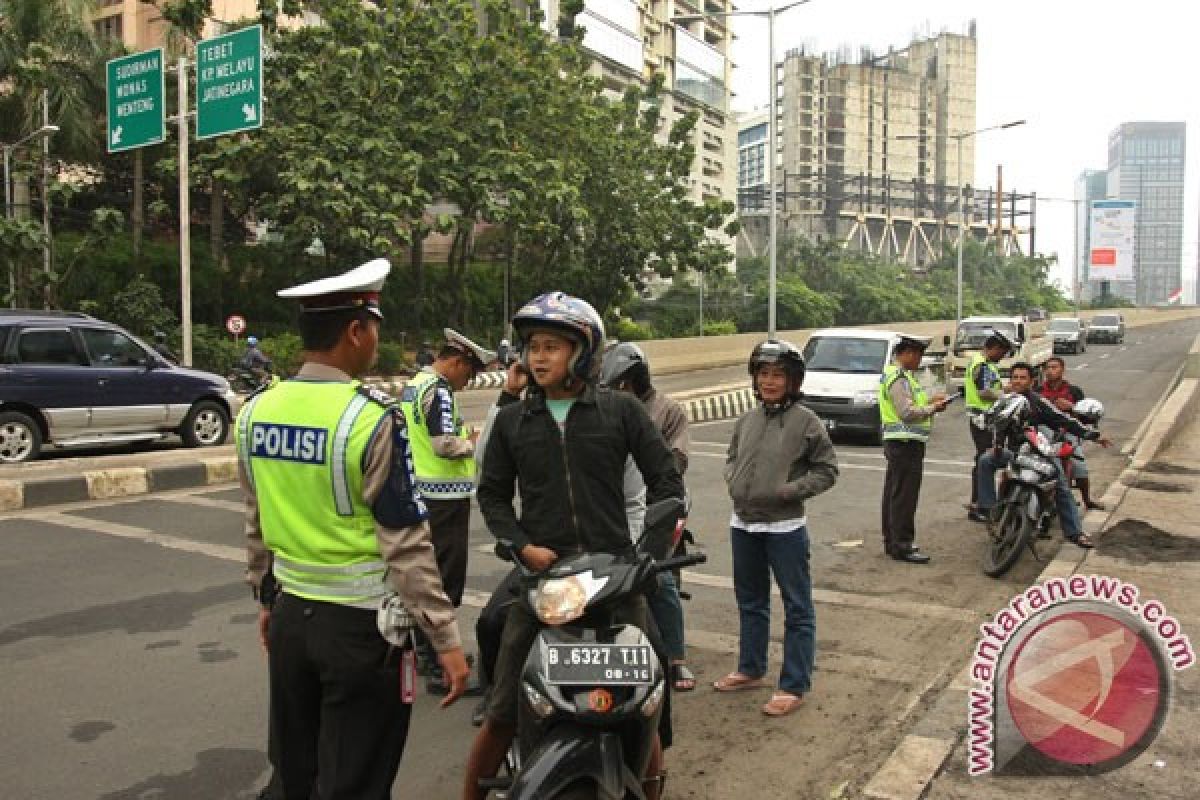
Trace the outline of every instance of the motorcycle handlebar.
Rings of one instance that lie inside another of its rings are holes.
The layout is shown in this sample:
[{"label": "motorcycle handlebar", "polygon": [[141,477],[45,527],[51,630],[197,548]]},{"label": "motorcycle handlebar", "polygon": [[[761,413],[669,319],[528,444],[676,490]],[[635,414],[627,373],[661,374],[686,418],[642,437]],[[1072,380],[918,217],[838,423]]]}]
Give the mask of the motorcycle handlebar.
[{"label": "motorcycle handlebar", "polygon": [[694,553],[692,554],[670,558],[656,562],[655,567],[656,573],[672,571],[686,567],[704,563],[708,560],[705,553]]}]

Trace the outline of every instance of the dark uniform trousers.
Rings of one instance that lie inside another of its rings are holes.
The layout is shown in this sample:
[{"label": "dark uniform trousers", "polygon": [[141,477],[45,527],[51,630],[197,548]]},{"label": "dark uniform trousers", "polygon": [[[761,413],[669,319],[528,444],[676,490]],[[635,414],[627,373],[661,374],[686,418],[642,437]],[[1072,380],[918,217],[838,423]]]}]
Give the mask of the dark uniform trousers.
[{"label": "dark uniform trousers", "polygon": [[401,761],[409,725],[411,707],[401,701],[401,655],[378,632],[374,611],[280,594],[271,618],[268,636],[270,683],[270,722],[268,751],[275,772],[266,796],[273,800],[388,800]]},{"label": "dark uniform trousers", "polygon": [[887,464],[882,499],[882,528],[885,550],[888,554],[904,551],[913,547],[915,538],[915,515],[922,481],[923,463],[926,446],[924,442],[911,440],[885,440],[883,448]]},{"label": "dark uniform trousers", "polygon": [[470,498],[440,499],[424,499],[429,512],[429,523],[438,567],[446,594],[456,608],[460,606],[465,589],[469,546],[469,530],[471,503]]},{"label": "dark uniform trousers", "polygon": [[975,449],[975,455],[971,475],[971,483],[970,502],[973,508],[977,503],[978,486],[977,481],[978,463],[981,456],[992,447],[993,435],[990,429],[981,429],[969,421],[972,412],[968,411],[968,427]]}]

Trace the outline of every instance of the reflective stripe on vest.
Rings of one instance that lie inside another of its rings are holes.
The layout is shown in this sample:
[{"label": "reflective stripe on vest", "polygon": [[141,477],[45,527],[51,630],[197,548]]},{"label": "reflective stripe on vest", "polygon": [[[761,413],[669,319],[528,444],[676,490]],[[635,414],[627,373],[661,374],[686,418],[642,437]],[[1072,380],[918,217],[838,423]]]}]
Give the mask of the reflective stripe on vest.
[{"label": "reflective stripe on vest", "polygon": [[[400,406],[407,420],[417,489],[423,497],[433,499],[458,499],[472,497],[475,489],[475,461],[473,457],[454,459],[442,458],[435,453],[431,436],[425,419],[424,402],[427,395],[437,387],[440,376],[433,371],[422,371],[403,390]],[[451,393],[454,435],[467,439],[467,431],[462,427],[456,397]]]},{"label": "reflective stripe on vest", "polygon": [[964,381],[965,399],[966,408],[975,411],[986,411],[991,407],[992,403],[983,399],[980,395],[975,379],[975,372],[981,363],[993,376],[993,383],[1000,378],[997,368],[980,353],[975,353],[968,363]]},{"label": "reflective stripe on vest", "polygon": [[931,431],[932,424],[929,418],[919,422],[911,423],[903,422],[890,396],[890,388],[897,379],[903,378],[908,382],[914,404],[920,406],[928,404],[925,391],[918,381],[908,372],[893,364],[887,367],[881,377],[879,395],[879,404],[884,440],[904,441],[902,440],[927,441]]},{"label": "reflective stripe on vest", "polygon": [[388,589],[384,579],[387,569],[379,553],[374,515],[363,498],[363,463],[378,426],[391,411],[359,393],[355,382],[285,381],[256,396],[246,407],[236,429],[238,450],[252,475],[264,545],[273,553],[273,570],[284,592],[309,599],[368,608],[375,606]]}]

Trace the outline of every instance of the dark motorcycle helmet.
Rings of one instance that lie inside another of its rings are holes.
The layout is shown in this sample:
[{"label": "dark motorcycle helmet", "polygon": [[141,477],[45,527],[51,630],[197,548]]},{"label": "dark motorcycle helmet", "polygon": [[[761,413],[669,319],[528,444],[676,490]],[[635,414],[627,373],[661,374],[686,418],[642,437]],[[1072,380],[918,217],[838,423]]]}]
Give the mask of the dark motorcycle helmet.
[{"label": "dark motorcycle helmet", "polygon": [[628,382],[635,393],[639,395],[644,394],[651,386],[650,374],[648,360],[640,347],[631,343],[617,343],[605,352],[601,365],[600,378],[601,385],[613,388],[624,382]]},{"label": "dark motorcycle helmet", "polygon": [[526,345],[531,335],[538,330],[549,330],[566,336],[576,343],[569,367],[572,377],[591,383],[597,379],[600,368],[600,354],[604,346],[605,332],[602,319],[592,306],[584,300],[557,291],[541,295],[527,302],[513,317],[512,326],[520,340],[518,346],[522,354],[522,365],[529,369]]},{"label": "dark motorcycle helmet", "polygon": [[759,368],[766,364],[781,364],[789,376],[787,398],[788,402],[796,402],[802,395],[801,389],[805,375],[806,365],[800,350],[790,343],[782,340],[769,339],[755,346],[748,361],[748,370],[756,397],[761,401],[761,396],[757,387],[756,374]]}]

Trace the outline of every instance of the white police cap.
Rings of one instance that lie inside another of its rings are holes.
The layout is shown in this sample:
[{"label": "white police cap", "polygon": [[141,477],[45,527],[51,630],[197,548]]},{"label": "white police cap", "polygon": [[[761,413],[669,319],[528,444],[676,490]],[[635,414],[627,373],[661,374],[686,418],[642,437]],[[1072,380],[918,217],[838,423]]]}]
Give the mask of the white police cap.
[{"label": "white police cap", "polygon": [[479,362],[482,367],[486,367],[497,360],[497,354],[493,351],[482,348],[466,337],[451,328],[444,328],[443,332],[447,346],[457,349]]},{"label": "white police cap", "polygon": [[379,295],[391,268],[388,260],[380,258],[368,262],[339,275],[320,279],[278,291],[277,295],[282,298],[299,299],[305,313],[313,313],[364,309],[382,319],[383,315],[379,306]]}]

